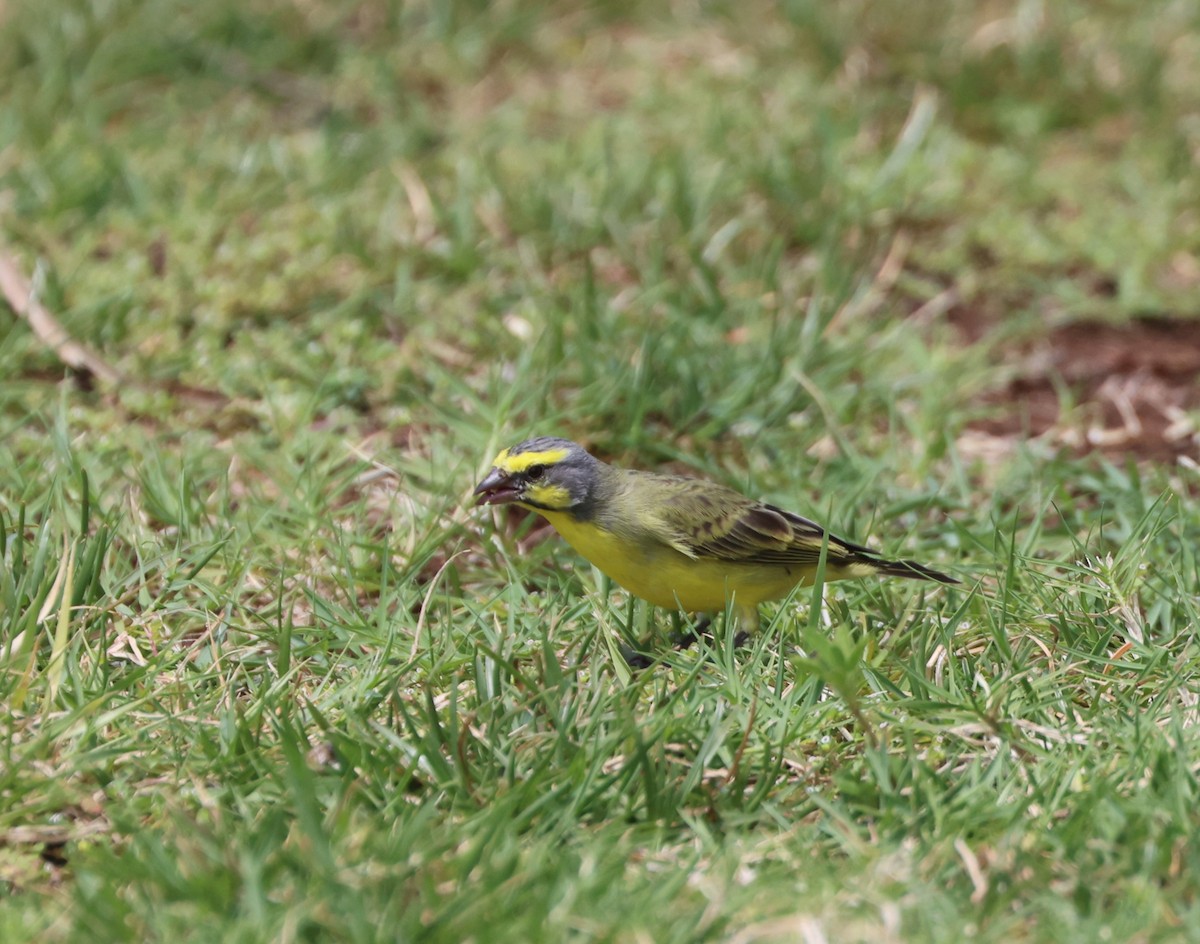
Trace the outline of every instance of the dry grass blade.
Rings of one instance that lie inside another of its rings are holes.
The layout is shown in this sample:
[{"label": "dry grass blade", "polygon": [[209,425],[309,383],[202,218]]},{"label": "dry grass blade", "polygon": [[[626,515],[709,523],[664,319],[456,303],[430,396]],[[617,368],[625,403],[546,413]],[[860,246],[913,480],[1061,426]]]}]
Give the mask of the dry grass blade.
[{"label": "dry grass blade", "polygon": [[61,585],[61,594],[58,605],[58,617],[47,674],[47,685],[45,704],[48,711],[56,696],[63,677],[66,651],[69,638],[76,563],[75,548],[64,540],[64,556],[59,575],[55,582],[56,587]]}]

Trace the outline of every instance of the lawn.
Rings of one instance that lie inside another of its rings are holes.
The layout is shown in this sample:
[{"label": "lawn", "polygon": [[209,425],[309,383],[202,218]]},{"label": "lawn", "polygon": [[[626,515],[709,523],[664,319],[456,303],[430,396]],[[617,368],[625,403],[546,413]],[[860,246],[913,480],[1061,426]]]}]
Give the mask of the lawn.
[{"label": "lawn", "polygon": [[[1200,214],[1200,2],[693,3],[341,0],[0,0],[0,416],[0,941],[835,942],[1200,941],[1200,566]],[[742,648],[724,619],[698,648],[676,652],[667,640],[685,617],[634,604],[532,517],[472,505],[471,490],[499,449],[532,435],[567,435],[617,465],[703,475],[827,523],[838,534],[958,575],[955,588],[903,580],[839,583],[764,607],[762,632]],[[619,654],[633,640],[659,657],[636,671]]]}]

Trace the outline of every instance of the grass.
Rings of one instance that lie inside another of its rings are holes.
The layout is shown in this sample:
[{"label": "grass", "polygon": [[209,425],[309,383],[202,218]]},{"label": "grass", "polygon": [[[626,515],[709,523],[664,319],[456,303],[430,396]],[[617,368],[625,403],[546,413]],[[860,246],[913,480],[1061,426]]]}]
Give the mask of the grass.
[{"label": "grass", "polygon": [[[1139,6],[912,4],[314,3],[44,0],[0,6],[0,234],[66,328],[130,378],[118,391],[81,387],[19,319],[0,309],[0,797],[0,936],[2,940],[1200,941],[1197,830],[1197,598],[1195,466],[1068,450],[1018,436],[980,450],[974,423],[997,411],[1016,351],[1061,322],[1194,314],[1198,275],[1196,3]],[[722,622],[713,642],[633,673],[615,656],[623,640],[670,630],[526,521],[469,506],[469,490],[499,447],[534,433],[572,435],[616,462],[707,475],[826,521],[839,533],[962,575],[961,589],[898,581],[830,587],[771,608],[753,645],[736,651]]]}]

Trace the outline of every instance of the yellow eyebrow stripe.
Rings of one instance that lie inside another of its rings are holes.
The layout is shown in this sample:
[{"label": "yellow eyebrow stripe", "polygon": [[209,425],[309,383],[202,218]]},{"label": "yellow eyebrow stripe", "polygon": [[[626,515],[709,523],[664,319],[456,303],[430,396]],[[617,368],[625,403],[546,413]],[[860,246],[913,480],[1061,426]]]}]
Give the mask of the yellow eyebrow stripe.
[{"label": "yellow eyebrow stripe", "polygon": [[557,449],[520,453],[512,456],[506,448],[499,453],[493,463],[494,467],[510,474],[516,474],[526,471],[534,465],[554,465],[568,456],[570,450],[564,449]]}]

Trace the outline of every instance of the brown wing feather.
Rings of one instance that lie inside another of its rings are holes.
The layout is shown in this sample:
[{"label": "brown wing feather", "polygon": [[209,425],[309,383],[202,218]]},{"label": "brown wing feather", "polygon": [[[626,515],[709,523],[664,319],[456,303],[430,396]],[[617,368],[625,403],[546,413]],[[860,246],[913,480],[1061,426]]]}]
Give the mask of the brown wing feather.
[{"label": "brown wing feather", "polygon": [[[654,509],[663,532],[670,534],[672,546],[691,557],[745,563],[814,564],[818,561],[826,531],[814,522],[771,505],[751,500],[729,489],[686,479],[659,477],[663,485],[661,505]],[[867,548],[829,535],[827,557],[831,564],[848,563],[872,553]]]}]

